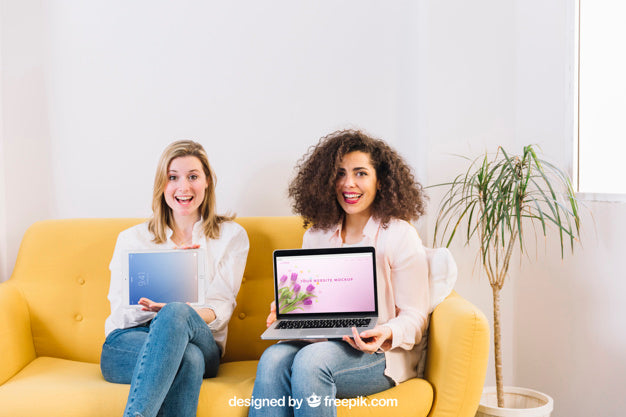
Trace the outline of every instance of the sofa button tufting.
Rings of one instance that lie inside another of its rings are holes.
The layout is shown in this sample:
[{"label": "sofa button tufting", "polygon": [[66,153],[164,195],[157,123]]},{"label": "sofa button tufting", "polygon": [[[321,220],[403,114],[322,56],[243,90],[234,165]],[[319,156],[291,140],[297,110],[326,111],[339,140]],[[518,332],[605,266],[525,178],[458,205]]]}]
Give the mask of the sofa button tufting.
[{"label": "sofa button tufting", "polygon": [[246,277],[242,277],[242,283],[245,283],[246,281]]},{"label": "sofa button tufting", "polygon": [[81,321],[83,320],[83,316],[81,314],[77,314],[75,317],[76,322],[77,321]]},{"label": "sofa button tufting", "polygon": [[77,280],[78,284],[80,285],[84,285],[85,283],[85,279],[81,277],[80,276]]},{"label": "sofa button tufting", "polygon": [[242,320],[245,319],[246,315],[246,314],[242,312],[243,313],[239,313],[238,318]]}]

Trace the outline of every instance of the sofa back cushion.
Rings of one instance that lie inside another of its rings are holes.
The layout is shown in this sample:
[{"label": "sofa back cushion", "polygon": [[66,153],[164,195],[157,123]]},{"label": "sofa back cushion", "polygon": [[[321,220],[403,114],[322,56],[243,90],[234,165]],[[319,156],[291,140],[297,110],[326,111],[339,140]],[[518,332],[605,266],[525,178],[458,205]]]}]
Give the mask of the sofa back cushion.
[{"label": "sofa back cushion", "polygon": [[[107,297],[110,278],[109,264],[118,235],[121,231],[145,220],[134,218],[130,219],[77,219],[44,221],[36,223],[28,229],[23,239],[11,280],[25,298],[28,306],[36,355],[98,363],[104,338],[104,321],[111,311]],[[247,230],[250,241],[250,250],[236,309],[230,322],[225,361],[258,358],[269,342],[261,341],[259,337],[265,327],[265,322],[272,296],[272,250],[279,248],[293,248],[301,246],[304,230],[299,216],[242,218],[235,220]]]},{"label": "sofa back cushion", "polygon": [[109,264],[119,232],[144,220],[140,219],[72,219],[43,221],[33,224],[24,235],[11,279],[23,294],[28,306],[36,356],[47,356],[98,363],[104,336],[104,321],[111,311],[107,297],[110,278]]},{"label": "sofa back cushion", "polygon": [[304,231],[301,218],[293,215],[288,217],[252,217],[235,219],[246,229],[250,242],[250,248],[243,280],[237,299],[237,305],[230,322],[225,355],[222,361],[245,360],[258,359],[264,350],[276,341],[264,341],[260,339],[260,335],[266,328],[266,318],[269,312],[269,306],[273,298],[273,276],[272,253],[274,249],[301,248]]}]

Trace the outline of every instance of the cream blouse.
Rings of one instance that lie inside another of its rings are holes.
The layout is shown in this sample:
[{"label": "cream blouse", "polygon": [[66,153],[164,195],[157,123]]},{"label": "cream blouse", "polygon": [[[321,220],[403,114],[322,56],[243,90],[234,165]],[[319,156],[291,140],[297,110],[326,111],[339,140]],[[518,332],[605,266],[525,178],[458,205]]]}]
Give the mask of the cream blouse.
[{"label": "cream blouse", "polygon": [[[420,342],[428,327],[429,299],[428,264],[425,250],[415,228],[408,222],[395,219],[390,221],[387,228],[383,228],[376,219],[370,218],[363,231],[364,237],[361,245],[374,246],[376,250],[378,297],[379,311],[379,325],[383,324],[391,328],[393,333],[391,347],[385,351],[386,363],[385,374],[394,380],[396,384],[417,376],[417,366],[422,354],[423,346]],[[326,231],[309,229],[305,234],[303,240],[303,248],[332,247],[342,247],[341,224],[335,228]]]}]

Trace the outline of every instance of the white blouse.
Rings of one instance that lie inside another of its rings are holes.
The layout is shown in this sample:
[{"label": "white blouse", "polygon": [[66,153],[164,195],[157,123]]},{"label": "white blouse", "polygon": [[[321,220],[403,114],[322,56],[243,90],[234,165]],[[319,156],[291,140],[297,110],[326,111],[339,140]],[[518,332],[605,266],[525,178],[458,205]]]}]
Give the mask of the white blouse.
[{"label": "white blouse", "polygon": [[[196,308],[212,308],[217,318],[208,325],[223,353],[224,353],[227,333],[227,326],[236,305],[236,297],[240,288],[249,248],[249,241],[245,229],[234,222],[223,222],[220,227],[220,235],[218,239],[208,239],[204,233],[201,220],[194,225],[192,241],[194,245],[199,245],[201,250],[205,250],[205,267],[206,275],[204,303]],[[147,221],[123,231],[119,234],[110,266],[111,278],[108,298],[111,305],[111,314],[105,321],[105,334],[107,335],[116,329],[133,327],[151,320],[157,313],[142,311],[140,306],[126,306],[124,300],[122,257],[130,250],[165,249],[174,249],[177,245],[171,240],[172,230],[167,229],[167,242],[158,245],[152,241],[153,236],[148,229]]]}]

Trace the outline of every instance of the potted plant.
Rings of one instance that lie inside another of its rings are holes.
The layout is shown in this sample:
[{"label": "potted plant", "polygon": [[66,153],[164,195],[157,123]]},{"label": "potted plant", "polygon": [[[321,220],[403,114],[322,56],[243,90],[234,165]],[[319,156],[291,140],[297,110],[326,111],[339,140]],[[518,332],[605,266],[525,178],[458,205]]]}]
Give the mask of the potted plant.
[{"label": "potted plant", "polygon": [[[439,207],[434,233],[434,243],[449,246],[455,237],[461,237],[466,245],[475,240],[478,244],[477,256],[489,281],[493,295],[494,349],[496,376],[497,407],[493,404],[487,404],[490,389],[485,388],[477,416],[495,415],[499,416],[516,415],[549,416],[552,409],[552,399],[540,393],[536,396],[542,398],[525,405],[514,399],[522,391],[522,398],[531,398],[534,391],[503,387],[502,366],[500,292],[508,275],[511,258],[516,249],[523,255],[528,240],[542,234],[547,239],[549,229],[557,229],[551,236],[559,239],[561,259],[567,246],[573,248],[580,235],[580,221],[577,203],[569,177],[554,165],[539,158],[532,146],[525,146],[522,155],[510,155],[500,146],[494,156],[487,154],[472,161],[467,171],[457,176],[452,182],[436,185],[435,187],[446,186],[447,190]],[[519,408],[529,408],[528,414],[523,414]],[[506,409],[515,409],[507,415]]]}]

